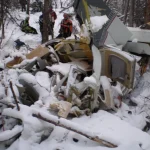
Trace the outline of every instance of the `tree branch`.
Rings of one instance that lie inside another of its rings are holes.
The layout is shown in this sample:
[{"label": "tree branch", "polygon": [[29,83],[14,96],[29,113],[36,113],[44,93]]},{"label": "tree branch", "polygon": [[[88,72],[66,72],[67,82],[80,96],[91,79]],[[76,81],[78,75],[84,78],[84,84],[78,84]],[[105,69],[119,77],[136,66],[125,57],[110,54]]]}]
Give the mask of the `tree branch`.
[{"label": "tree branch", "polygon": [[10,87],[15,101],[16,102],[17,110],[20,111],[20,107],[19,107],[17,98],[13,89],[12,82],[10,80]]},{"label": "tree branch", "polygon": [[[56,119],[52,120],[51,118],[51,120],[44,117],[39,113],[37,116],[37,114],[33,114],[33,116],[37,118],[47,122],[56,125],[54,126],[58,126],[69,130],[79,134],[91,140],[99,143],[106,146],[106,147],[110,147],[113,148],[117,147],[117,146],[111,143],[101,139],[97,136],[91,134],[91,135],[87,133],[86,133],[78,128],[76,128],[76,124],[73,124],[75,123],[68,121],[70,120],[62,119],[66,122],[64,124],[63,121],[61,119],[55,120]],[[65,125],[68,123],[70,125]]]}]

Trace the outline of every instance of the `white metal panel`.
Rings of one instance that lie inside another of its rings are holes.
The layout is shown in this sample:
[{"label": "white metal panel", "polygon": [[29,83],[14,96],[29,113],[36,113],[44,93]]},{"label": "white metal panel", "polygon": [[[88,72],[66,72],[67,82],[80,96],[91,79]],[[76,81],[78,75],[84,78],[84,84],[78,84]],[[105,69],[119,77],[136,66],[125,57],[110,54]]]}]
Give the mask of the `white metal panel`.
[{"label": "white metal panel", "polygon": [[129,42],[124,46],[123,50],[129,52],[131,52],[137,54],[145,54],[150,55],[150,46],[148,44],[144,43],[139,43]]},{"label": "white metal panel", "polygon": [[96,79],[99,80],[100,78],[101,72],[102,66],[101,68],[102,64],[101,53],[100,52],[97,48],[96,46],[92,45],[92,49],[93,59],[93,69],[96,75]]},{"label": "white metal panel", "polygon": [[129,31],[133,34],[131,38],[128,40],[133,41],[135,39],[137,39],[138,42],[141,42],[150,43],[150,30],[147,30],[138,28],[134,28],[128,27]]},{"label": "white metal panel", "polygon": [[129,40],[132,35],[131,33],[127,28],[120,20],[118,17],[115,17],[115,18],[108,29],[108,32],[114,41],[117,45],[125,45],[128,40]]},{"label": "white metal panel", "polygon": [[105,42],[105,45],[110,45],[117,46],[117,45],[113,39],[110,35],[109,33]]}]

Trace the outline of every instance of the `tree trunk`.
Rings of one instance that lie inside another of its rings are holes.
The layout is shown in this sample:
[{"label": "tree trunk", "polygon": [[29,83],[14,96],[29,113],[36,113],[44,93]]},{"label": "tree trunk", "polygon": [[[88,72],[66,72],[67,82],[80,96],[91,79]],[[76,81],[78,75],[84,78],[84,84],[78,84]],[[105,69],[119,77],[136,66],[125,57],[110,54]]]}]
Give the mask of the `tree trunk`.
[{"label": "tree trunk", "polygon": [[125,10],[125,0],[122,0],[122,5],[121,6],[122,10],[121,13],[124,14]]},{"label": "tree trunk", "polygon": [[27,10],[26,12],[29,16],[30,10],[30,0],[27,0]]},{"label": "tree trunk", "polygon": [[129,22],[129,26],[132,27],[133,27],[133,23],[134,15],[134,10],[135,6],[134,8],[135,4],[135,0],[130,0],[130,9]]},{"label": "tree trunk", "polygon": [[129,4],[129,0],[127,0],[125,6],[124,19],[123,23],[124,21],[124,24],[126,24],[128,13]]},{"label": "tree trunk", "polygon": [[4,0],[1,0],[1,18],[2,32],[2,37],[0,38],[4,39],[5,37],[4,24],[4,7],[5,9],[4,4]]},{"label": "tree trunk", "polygon": [[60,5],[62,9],[63,6],[61,5],[63,5],[62,1],[60,0]]},{"label": "tree trunk", "polygon": [[146,23],[150,22],[150,0],[147,0],[145,11],[145,15],[144,17],[145,19],[144,18],[145,22]]},{"label": "tree trunk", "polygon": [[49,20],[49,16],[48,9],[49,11],[50,1],[48,0],[44,0],[44,10],[43,23],[43,28],[42,39],[42,43],[49,41],[48,40],[49,33],[47,32],[49,32],[48,28]]}]

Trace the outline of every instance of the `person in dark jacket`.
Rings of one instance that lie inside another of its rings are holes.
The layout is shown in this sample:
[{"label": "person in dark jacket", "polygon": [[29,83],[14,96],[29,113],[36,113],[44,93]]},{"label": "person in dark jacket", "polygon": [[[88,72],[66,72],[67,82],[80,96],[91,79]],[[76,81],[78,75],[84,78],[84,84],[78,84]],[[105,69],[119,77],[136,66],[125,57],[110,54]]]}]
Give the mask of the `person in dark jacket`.
[{"label": "person in dark jacket", "polygon": [[39,19],[39,23],[40,29],[41,34],[43,34],[43,15],[44,14],[40,15]]},{"label": "person in dark jacket", "polygon": [[72,21],[69,19],[69,15],[65,13],[64,12],[64,16],[63,14],[64,18],[61,22],[59,33],[60,34],[56,37],[59,38],[66,38],[70,36],[71,36],[72,32],[72,27],[73,29],[72,25]]},{"label": "person in dark jacket", "polygon": [[[49,35],[53,35],[53,30],[55,22],[55,21],[57,18],[57,16],[55,12],[51,7],[46,13],[50,14],[49,15],[49,22],[48,27]],[[44,18],[43,14],[39,17],[39,21],[40,29],[41,34],[43,34],[43,16]]]},{"label": "person in dark jacket", "polygon": [[29,17],[25,17],[27,18],[21,22],[20,26],[22,31],[26,33],[38,34],[35,28],[34,28],[29,25]]}]

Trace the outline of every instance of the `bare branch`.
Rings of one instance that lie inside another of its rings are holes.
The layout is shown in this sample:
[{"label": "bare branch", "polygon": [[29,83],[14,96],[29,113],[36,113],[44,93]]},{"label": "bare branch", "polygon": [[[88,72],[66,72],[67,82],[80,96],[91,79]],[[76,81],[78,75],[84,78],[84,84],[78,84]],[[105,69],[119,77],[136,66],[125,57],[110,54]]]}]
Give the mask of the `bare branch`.
[{"label": "bare branch", "polygon": [[[54,120],[52,120],[45,118],[39,113],[37,116],[37,114],[33,114],[33,116],[37,118],[47,122],[56,125],[54,126],[58,126],[69,130],[79,134],[85,137],[86,137],[91,140],[99,143],[106,146],[106,147],[110,147],[113,148],[117,147],[117,146],[111,143],[101,139],[97,136],[88,135],[88,134],[83,131],[80,130],[76,128],[76,125],[72,126],[66,126],[66,124],[63,124],[63,122],[58,119],[58,121]],[[70,121],[65,119],[65,123],[67,122],[70,123]]]},{"label": "bare branch", "polygon": [[13,89],[12,82],[10,80],[10,87],[15,101],[16,102],[17,110],[20,111],[20,107],[19,107],[17,98]]}]

